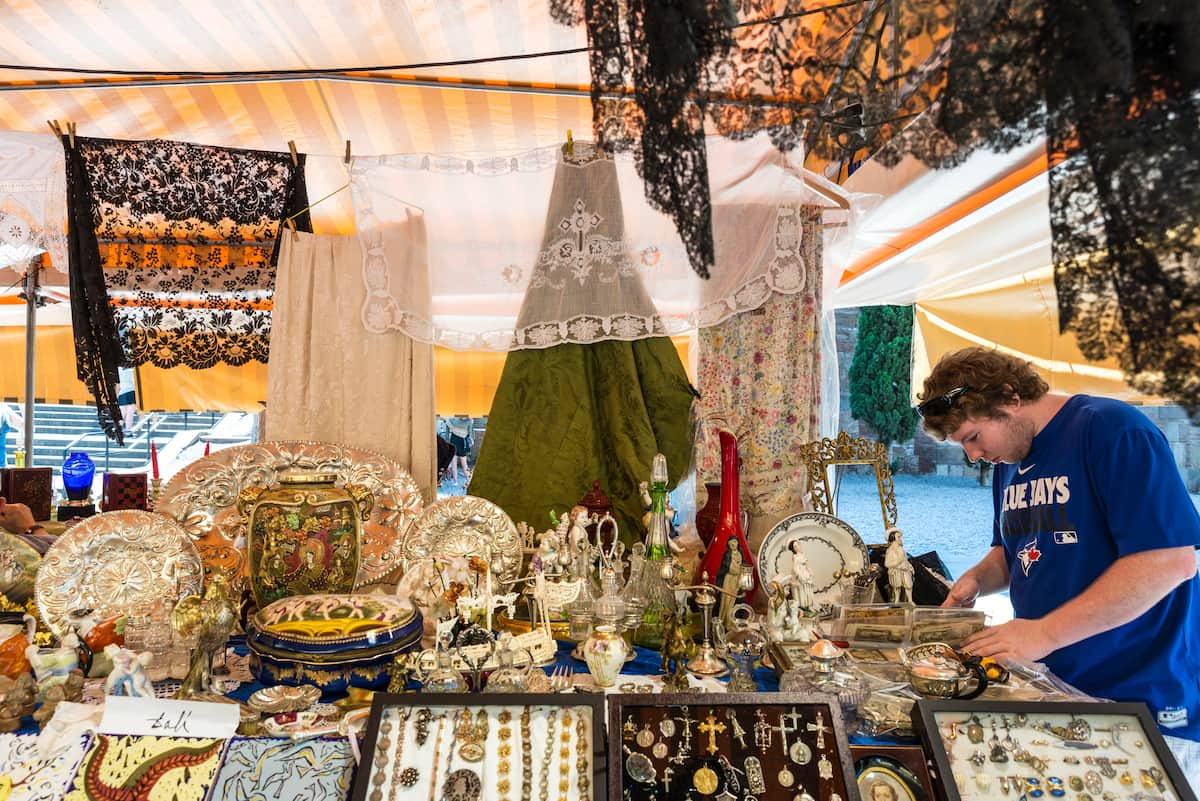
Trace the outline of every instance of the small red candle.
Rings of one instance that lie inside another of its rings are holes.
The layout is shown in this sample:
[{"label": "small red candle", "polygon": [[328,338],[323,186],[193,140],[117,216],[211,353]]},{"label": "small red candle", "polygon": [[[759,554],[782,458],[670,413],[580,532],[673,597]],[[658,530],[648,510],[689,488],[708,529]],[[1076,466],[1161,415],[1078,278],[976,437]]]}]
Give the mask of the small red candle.
[{"label": "small red candle", "polygon": [[211,446],[211,442],[206,442],[203,455],[206,456],[210,455]]},{"label": "small red candle", "polygon": [[159,479],[160,475],[157,450],[155,444],[151,441],[151,454],[152,476],[155,479]]}]

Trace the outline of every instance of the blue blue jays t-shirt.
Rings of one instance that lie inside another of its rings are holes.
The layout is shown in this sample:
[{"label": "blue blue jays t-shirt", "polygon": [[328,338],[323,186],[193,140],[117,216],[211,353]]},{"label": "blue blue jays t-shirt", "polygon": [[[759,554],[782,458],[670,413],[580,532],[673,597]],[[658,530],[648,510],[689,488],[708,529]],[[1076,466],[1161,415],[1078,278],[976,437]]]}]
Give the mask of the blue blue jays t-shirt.
[{"label": "blue blue jays t-shirt", "polygon": [[[1071,397],[1034,439],[1030,452],[1019,465],[997,464],[992,482],[997,521],[992,544],[1004,546],[1010,575],[1011,598],[1017,618],[1038,619],[1085,591],[1118,558],[1142,551],[1183,546],[1200,546],[1200,519],[1182,481],[1165,437],[1142,413],[1121,401],[1079,395]],[[1044,661],[1054,673],[1090,695],[1114,700],[1147,702],[1165,733],[1200,741],[1200,580],[1195,575],[1134,621],[1053,652]]]}]

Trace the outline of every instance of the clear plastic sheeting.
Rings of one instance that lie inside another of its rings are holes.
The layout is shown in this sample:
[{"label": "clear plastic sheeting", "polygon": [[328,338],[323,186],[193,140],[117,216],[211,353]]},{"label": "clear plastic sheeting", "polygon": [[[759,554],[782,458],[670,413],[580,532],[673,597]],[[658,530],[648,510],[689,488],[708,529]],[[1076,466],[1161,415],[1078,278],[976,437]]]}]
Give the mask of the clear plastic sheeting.
[{"label": "clear plastic sheeting", "polygon": [[[362,280],[369,291],[360,316],[367,331],[399,330],[416,339],[459,350],[506,350],[681,334],[760,306],[773,291],[788,294],[804,291],[812,277],[802,255],[801,206],[819,204],[826,210],[825,225],[844,224],[852,213],[829,199],[841,197],[836,187],[801,168],[803,154],[779,152],[764,134],[745,141],[707,140],[716,263],[708,281],[695,275],[671,219],[647,206],[632,156],[607,155],[578,140],[568,154],[562,147],[543,148],[509,156],[462,158],[416,154],[354,159],[351,172],[356,222],[364,253]],[[427,239],[410,236],[417,216],[423,220]],[[549,229],[562,235],[542,238]]]}]

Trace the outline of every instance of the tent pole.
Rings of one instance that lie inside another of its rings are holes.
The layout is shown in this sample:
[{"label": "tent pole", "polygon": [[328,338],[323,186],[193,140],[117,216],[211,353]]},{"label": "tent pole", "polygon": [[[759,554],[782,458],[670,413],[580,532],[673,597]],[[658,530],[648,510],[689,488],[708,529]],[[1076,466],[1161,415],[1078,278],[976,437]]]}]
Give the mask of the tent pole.
[{"label": "tent pole", "polygon": [[26,457],[25,465],[32,468],[34,461],[33,441],[34,431],[35,358],[36,354],[36,329],[38,280],[42,259],[40,255],[30,260],[28,265],[25,284],[26,318],[24,438],[24,446]]}]

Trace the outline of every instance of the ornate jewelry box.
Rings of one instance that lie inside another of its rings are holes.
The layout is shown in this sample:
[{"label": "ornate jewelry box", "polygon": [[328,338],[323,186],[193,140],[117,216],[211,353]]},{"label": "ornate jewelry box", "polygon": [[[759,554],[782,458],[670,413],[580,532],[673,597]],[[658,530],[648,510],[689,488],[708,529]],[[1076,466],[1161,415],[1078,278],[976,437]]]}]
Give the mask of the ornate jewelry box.
[{"label": "ornate jewelry box", "polygon": [[280,599],[259,610],[248,623],[246,638],[251,673],[263,684],[315,685],[326,695],[341,693],[349,686],[378,690],[386,687],[389,679],[388,668],[397,654],[420,648],[422,617],[412,605],[394,596],[334,594],[319,594]]},{"label": "ornate jewelry box", "polygon": [[1165,743],[1146,705],[1129,703],[1071,702],[1067,703],[921,700],[913,707],[912,720],[941,780],[947,801],[990,801],[1006,798],[1046,801],[1090,796],[1097,801],[1104,798],[1173,798],[1179,801],[1197,801],[1194,794]]}]

